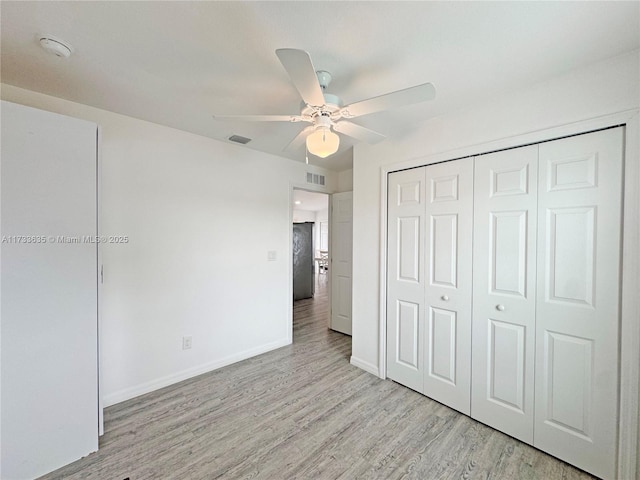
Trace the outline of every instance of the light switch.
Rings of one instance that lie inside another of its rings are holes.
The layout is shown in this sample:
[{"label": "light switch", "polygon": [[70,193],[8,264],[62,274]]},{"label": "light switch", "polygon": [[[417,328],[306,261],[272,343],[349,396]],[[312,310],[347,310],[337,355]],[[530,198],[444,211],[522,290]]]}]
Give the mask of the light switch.
[{"label": "light switch", "polygon": [[267,255],[268,261],[275,261],[277,257],[277,255],[276,251],[268,251],[268,257]]}]

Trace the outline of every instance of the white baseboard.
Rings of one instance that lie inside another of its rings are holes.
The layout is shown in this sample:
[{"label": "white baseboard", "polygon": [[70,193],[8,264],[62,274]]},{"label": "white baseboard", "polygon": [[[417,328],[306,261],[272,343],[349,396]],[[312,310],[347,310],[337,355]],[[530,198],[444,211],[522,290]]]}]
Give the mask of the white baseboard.
[{"label": "white baseboard", "polygon": [[378,377],[380,377],[379,369],[378,366],[366,361],[357,358],[351,355],[350,361],[351,365],[355,366],[368,372]]},{"label": "white baseboard", "polygon": [[291,340],[286,338],[280,340],[232,355],[218,360],[194,367],[147,382],[108,394],[103,397],[103,405],[107,407],[185,380],[229,365],[282,347],[291,344]]}]

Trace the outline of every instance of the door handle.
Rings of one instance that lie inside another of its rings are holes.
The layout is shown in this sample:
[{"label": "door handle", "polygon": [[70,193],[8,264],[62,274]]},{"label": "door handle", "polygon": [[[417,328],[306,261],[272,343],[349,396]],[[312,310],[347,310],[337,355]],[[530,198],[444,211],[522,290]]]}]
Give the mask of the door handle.
[{"label": "door handle", "polygon": [[441,298],[444,301],[448,301],[449,299],[450,298],[446,295],[442,295]]},{"label": "door handle", "polygon": [[504,311],[505,309],[504,305],[500,304],[499,304],[495,306],[498,311]]}]

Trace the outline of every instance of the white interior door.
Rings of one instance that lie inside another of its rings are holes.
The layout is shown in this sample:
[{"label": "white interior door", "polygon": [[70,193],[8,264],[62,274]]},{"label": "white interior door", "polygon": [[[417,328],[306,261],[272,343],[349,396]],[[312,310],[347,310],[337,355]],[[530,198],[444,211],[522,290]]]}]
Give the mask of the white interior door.
[{"label": "white interior door", "polygon": [[535,446],[603,478],[615,478],[618,401],[618,364],[619,298],[623,128],[618,128],[540,144],[540,167],[538,229],[538,276],[537,305]]},{"label": "white interior door", "polygon": [[387,377],[422,393],[424,384],[424,364],[425,286],[425,217],[426,167],[391,173],[388,182],[388,233],[387,306]]},{"label": "white interior door", "polygon": [[353,196],[350,192],[332,194],[331,239],[331,247],[330,251],[331,259],[329,270],[331,274],[331,315],[330,328],[350,336],[352,332],[352,227]]},{"label": "white interior door", "polygon": [[474,212],[473,309],[473,371],[471,416],[527,443],[533,443],[535,307],[536,261],[537,164],[538,146],[534,145],[476,157],[475,162]]},{"label": "white interior door", "polygon": [[424,394],[468,415],[470,411],[471,357],[472,248],[473,220],[473,159],[469,158],[434,165],[426,166],[425,231],[424,242],[426,246],[424,258],[426,269],[425,313],[426,325],[424,329],[426,365],[424,371]]},{"label": "white interior door", "polygon": [[2,332],[1,345],[2,409],[1,413],[2,461],[1,478],[35,478],[98,450],[97,263],[97,244],[81,240],[83,236],[95,236],[97,232],[96,201],[96,125],[83,121],[2,101],[2,185],[2,246]]}]

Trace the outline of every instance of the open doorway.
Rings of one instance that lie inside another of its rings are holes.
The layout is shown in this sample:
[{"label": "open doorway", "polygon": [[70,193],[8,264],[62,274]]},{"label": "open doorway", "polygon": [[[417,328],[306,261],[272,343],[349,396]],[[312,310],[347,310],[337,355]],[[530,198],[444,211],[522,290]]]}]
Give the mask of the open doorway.
[{"label": "open doorway", "polygon": [[330,306],[329,300],[330,267],[329,194],[313,192],[294,188],[292,198],[293,203],[292,208],[292,239],[293,267],[292,272],[294,312],[294,330],[293,341],[296,342],[296,311],[301,309],[314,315],[308,316],[321,327],[327,329],[329,325]]}]

